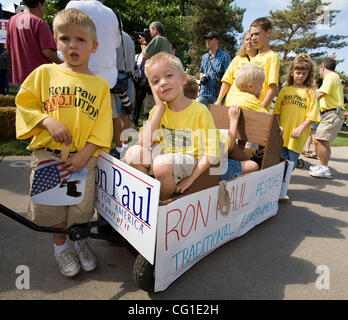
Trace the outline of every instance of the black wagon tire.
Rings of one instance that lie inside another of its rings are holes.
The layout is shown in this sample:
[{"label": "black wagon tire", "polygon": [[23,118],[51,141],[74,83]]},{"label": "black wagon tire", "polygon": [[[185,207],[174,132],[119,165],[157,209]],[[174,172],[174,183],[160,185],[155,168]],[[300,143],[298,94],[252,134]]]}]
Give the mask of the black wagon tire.
[{"label": "black wagon tire", "polygon": [[137,254],[139,255],[136,257],[133,269],[133,278],[138,287],[143,290],[149,292],[153,293],[154,291],[154,266],[149,263],[141,254]]}]

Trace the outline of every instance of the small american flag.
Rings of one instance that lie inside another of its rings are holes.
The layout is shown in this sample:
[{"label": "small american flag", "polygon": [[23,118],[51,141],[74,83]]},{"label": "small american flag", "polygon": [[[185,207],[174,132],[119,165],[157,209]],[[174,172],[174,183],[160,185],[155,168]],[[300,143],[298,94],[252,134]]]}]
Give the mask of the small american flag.
[{"label": "small american flag", "polygon": [[68,180],[72,175],[72,173],[61,167],[65,162],[60,162],[50,159],[39,162],[35,170],[34,177],[32,185],[31,196],[44,192],[55,187],[60,184],[62,180]]}]

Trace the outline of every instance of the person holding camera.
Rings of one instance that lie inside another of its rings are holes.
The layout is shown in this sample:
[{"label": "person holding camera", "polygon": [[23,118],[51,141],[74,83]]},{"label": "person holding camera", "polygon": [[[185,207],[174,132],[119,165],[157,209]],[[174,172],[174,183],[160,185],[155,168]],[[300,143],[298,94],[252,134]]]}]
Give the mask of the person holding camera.
[{"label": "person holding camera", "polygon": [[117,49],[117,60],[116,64],[118,72],[118,76],[116,86],[111,90],[112,110],[114,138],[115,148],[110,151],[111,155],[120,160],[122,154],[128,149],[128,135],[126,130],[130,128],[130,116],[133,111],[133,75],[135,63],[134,57],[135,55],[135,46],[133,40],[126,32],[122,31],[121,44]]},{"label": "person holding camera", "polygon": [[226,52],[220,49],[219,46],[220,35],[217,31],[212,31],[205,35],[204,38],[209,52],[203,55],[201,62],[200,69],[200,91],[199,96],[197,100],[201,103],[207,106],[210,104],[214,104],[218,96],[220,90],[221,84],[221,80],[231,61],[230,55]]},{"label": "person holding camera", "polygon": [[[155,21],[149,24],[149,32],[151,40],[148,43],[143,54],[143,58],[145,61],[149,59],[154,55],[160,52],[164,52],[171,53],[171,46],[169,41],[164,35],[164,29],[162,23]],[[146,96],[144,110],[144,114],[148,114],[155,104],[155,102],[152,93],[147,92]],[[142,36],[141,40],[145,40]],[[147,30],[144,30],[145,35]]]}]

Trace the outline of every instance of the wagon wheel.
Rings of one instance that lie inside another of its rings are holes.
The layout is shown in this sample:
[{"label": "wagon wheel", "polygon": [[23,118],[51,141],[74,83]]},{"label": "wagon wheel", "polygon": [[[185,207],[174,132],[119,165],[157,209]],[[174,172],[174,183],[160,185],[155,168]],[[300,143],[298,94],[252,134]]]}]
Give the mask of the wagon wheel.
[{"label": "wagon wheel", "polygon": [[133,269],[133,278],[138,287],[148,292],[154,292],[154,266],[149,263],[141,254],[138,254],[135,261]]},{"label": "wagon wheel", "polygon": [[298,159],[296,165],[297,168],[303,168],[304,166],[304,160],[300,159]]}]

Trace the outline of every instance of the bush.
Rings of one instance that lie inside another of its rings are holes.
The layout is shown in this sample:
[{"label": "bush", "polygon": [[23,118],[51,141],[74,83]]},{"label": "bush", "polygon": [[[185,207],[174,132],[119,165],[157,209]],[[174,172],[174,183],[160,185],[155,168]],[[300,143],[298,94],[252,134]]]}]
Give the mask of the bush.
[{"label": "bush", "polygon": [[9,107],[0,107],[0,137],[7,138],[12,137],[16,137],[15,126],[16,108],[11,106]]},{"label": "bush", "polygon": [[0,107],[13,107],[17,106],[15,104],[15,96],[5,95],[0,95]]}]

